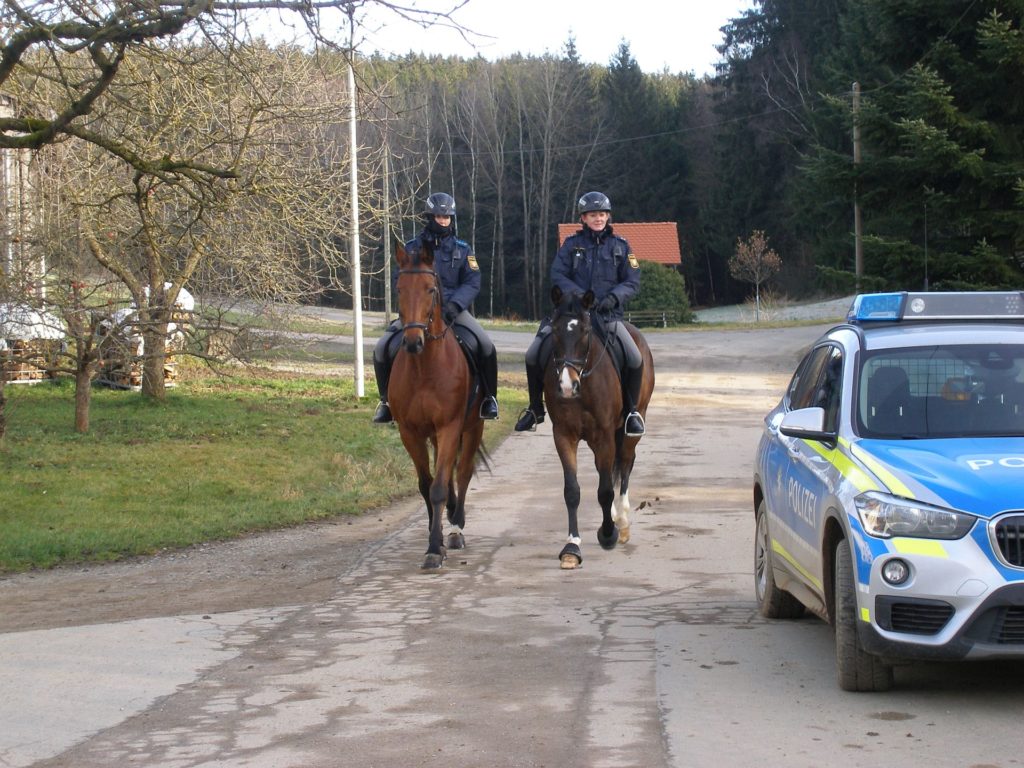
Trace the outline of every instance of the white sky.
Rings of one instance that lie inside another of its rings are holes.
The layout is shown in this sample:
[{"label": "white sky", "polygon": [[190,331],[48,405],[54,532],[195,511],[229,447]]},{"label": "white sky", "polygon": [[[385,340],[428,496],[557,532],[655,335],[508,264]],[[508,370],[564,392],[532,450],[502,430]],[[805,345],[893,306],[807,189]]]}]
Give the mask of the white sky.
[{"label": "white sky", "polygon": [[[580,56],[586,62],[607,64],[624,38],[629,43],[632,56],[644,72],[693,72],[698,76],[714,73],[714,65],[720,58],[714,46],[722,41],[720,28],[752,6],[752,0],[534,0],[471,0],[452,15],[463,27],[489,37],[474,37],[475,48],[452,30],[436,27],[428,30],[383,14],[379,24],[368,23],[363,39],[355,41],[357,49],[365,55],[377,51],[386,55],[412,52],[493,59],[517,52],[527,55],[560,54],[571,33]],[[427,10],[449,10],[457,0],[405,0]]]}]

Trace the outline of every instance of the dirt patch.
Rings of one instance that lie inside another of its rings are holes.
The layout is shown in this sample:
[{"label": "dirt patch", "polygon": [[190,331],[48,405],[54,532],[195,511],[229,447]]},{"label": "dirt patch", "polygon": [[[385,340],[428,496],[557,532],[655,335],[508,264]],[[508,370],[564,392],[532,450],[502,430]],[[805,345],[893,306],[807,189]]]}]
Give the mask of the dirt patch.
[{"label": "dirt patch", "polygon": [[335,587],[336,579],[354,565],[382,539],[413,522],[422,502],[412,499],[381,510],[373,510],[357,516],[249,536],[234,541],[212,543],[111,564],[62,567],[7,576],[0,579],[0,632],[14,632],[191,613],[221,613],[261,607],[311,603],[326,599]]}]

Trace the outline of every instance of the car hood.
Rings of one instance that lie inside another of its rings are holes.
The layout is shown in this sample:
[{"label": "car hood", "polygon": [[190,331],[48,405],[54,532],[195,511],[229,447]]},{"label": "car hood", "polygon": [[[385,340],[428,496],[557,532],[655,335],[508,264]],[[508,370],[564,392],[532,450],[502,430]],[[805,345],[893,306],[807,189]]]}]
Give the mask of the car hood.
[{"label": "car hood", "polygon": [[950,439],[912,440],[858,440],[854,446],[854,452],[894,494],[948,507],[988,518],[1006,510],[1024,509],[1024,438],[972,438]]}]

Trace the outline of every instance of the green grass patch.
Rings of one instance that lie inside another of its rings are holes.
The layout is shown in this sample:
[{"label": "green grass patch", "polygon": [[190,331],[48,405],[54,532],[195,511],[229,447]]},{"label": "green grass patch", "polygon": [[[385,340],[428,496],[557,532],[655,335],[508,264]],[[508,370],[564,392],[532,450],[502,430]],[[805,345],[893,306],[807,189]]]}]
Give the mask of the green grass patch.
[{"label": "green grass patch", "polygon": [[[94,389],[89,434],[73,433],[73,386],[68,382],[27,387],[7,386],[7,434],[0,448],[0,573],[68,563],[106,561],[365,511],[416,493],[415,475],[396,429],[370,424],[375,401],[372,379],[365,398],[355,398],[352,380],[267,372],[257,376],[220,377],[192,374],[169,392],[165,403],[153,403],[134,392]],[[486,444],[495,445],[509,431],[526,393],[502,390],[504,420],[488,426]]]}]

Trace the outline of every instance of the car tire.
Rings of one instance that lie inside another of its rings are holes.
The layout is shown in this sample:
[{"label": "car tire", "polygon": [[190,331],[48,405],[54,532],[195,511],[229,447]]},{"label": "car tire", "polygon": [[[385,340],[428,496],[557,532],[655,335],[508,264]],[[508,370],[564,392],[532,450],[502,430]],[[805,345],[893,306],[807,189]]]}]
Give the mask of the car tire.
[{"label": "car tire", "polygon": [[893,683],[893,669],[880,658],[863,651],[857,631],[858,613],[852,555],[847,540],[839,540],[835,552],[834,594],[835,616],[834,625],[838,683],[841,690],[859,692],[881,692],[889,690]]},{"label": "car tire", "polygon": [[774,619],[794,619],[804,616],[805,606],[791,594],[777,587],[774,578],[771,543],[768,528],[766,506],[762,499],[757,509],[754,549],[754,565],[755,593],[761,615]]}]

